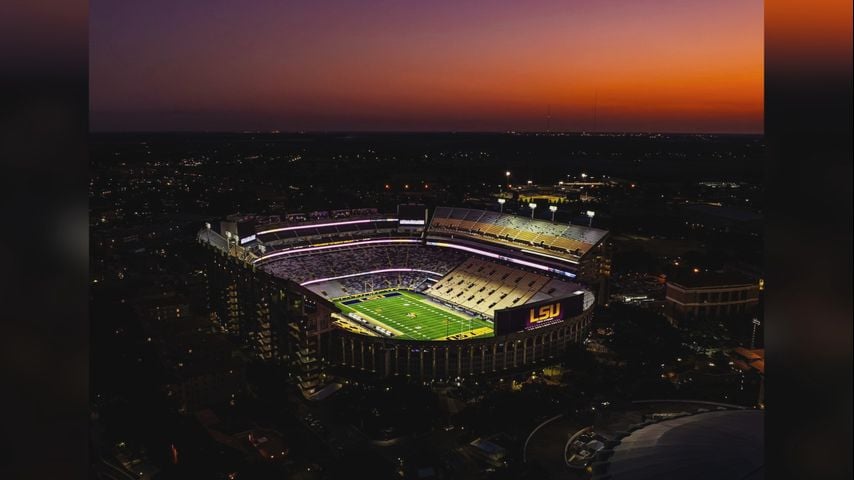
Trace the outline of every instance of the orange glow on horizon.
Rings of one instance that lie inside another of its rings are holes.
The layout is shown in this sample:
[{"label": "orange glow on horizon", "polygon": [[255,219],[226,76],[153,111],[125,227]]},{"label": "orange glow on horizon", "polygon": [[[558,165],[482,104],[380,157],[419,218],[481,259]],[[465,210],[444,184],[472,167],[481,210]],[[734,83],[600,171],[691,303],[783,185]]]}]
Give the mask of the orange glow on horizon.
[{"label": "orange glow on horizon", "polygon": [[538,1],[523,5],[504,1],[487,10],[482,4],[460,0],[412,9],[392,3],[365,16],[363,4],[344,2],[334,14],[316,5],[251,7],[259,10],[231,18],[196,12],[199,20],[165,33],[163,38],[146,37],[144,28],[103,32],[93,20],[91,93],[93,111],[181,112],[207,118],[213,115],[272,123],[268,128],[297,129],[332,125],[421,129],[474,130],[582,130],[762,132],[763,126],[763,5],[759,0],[724,0],[718,3],[686,0],[568,2]]}]

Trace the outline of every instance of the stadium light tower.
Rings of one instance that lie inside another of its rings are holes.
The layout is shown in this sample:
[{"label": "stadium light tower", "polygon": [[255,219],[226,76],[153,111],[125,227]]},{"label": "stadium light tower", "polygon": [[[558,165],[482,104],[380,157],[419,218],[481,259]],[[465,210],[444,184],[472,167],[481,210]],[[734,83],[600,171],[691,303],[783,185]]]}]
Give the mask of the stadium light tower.
[{"label": "stadium light tower", "polygon": [[595,212],[591,210],[588,210],[586,213],[589,218],[589,227],[592,227],[592,222],[594,215],[595,217]]},{"label": "stadium light tower", "polygon": [[551,220],[554,224],[555,218],[555,212],[557,211],[558,207],[555,205],[551,205],[550,204],[549,209],[551,213]]},{"label": "stadium light tower", "polygon": [[500,206],[500,210],[502,214],[503,213],[503,209],[505,202],[506,204],[506,199],[504,198],[498,198],[498,200],[497,200]]},{"label": "stadium light tower", "polygon": [[755,347],[756,340],[758,328],[760,327],[761,323],[757,318],[753,318],[752,321],[752,325],[753,325],[752,329],[751,342],[751,349],[754,349]]},{"label": "stadium light tower", "polygon": [[232,234],[229,230],[225,232],[226,236],[226,239],[227,249],[226,249],[230,254],[232,250]]},{"label": "stadium light tower", "polygon": [[534,216],[535,210],[537,208],[537,204],[532,202],[533,203],[529,203],[528,205],[531,210],[531,217],[533,220]]}]

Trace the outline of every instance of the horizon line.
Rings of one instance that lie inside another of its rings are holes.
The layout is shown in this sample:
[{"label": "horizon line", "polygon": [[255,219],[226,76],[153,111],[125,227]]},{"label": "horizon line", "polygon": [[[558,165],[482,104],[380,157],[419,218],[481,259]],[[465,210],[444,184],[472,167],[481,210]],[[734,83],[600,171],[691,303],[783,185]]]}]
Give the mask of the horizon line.
[{"label": "horizon line", "polygon": [[324,130],[276,130],[271,130],[90,130],[88,134],[261,134],[294,135],[341,134],[474,134],[507,135],[532,134],[541,135],[670,135],[695,136],[704,135],[727,136],[764,136],[764,131],[758,132],[678,132],[656,131],[568,131],[508,130],[501,131],[495,130],[343,130],[334,129]]}]

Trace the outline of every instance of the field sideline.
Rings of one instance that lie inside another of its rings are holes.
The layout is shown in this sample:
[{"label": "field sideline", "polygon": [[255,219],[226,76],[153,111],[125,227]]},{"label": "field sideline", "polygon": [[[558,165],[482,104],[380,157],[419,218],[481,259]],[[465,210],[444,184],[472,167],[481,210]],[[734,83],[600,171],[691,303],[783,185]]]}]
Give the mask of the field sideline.
[{"label": "field sideline", "polygon": [[366,295],[335,302],[345,313],[353,312],[370,321],[395,333],[395,338],[418,340],[449,340],[493,336],[493,328],[491,323],[476,317],[471,317],[434,304],[418,294],[407,291],[399,290]]}]

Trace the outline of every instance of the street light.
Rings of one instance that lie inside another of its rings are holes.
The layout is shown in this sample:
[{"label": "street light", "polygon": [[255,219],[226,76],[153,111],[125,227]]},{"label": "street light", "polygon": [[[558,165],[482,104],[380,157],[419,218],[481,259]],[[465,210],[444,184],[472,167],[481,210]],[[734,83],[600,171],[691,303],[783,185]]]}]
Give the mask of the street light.
[{"label": "street light", "polygon": [[591,210],[588,210],[586,213],[589,218],[589,227],[592,227],[592,222],[594,215],[595,217],[595,212]]},{"label": "street light", "polygon": [[551,210],[552,217],[551,219],[554,224],[555,218],[555,212],[557,211],[558,207],[555,205],[550,205],[549,208],[550,212]]},{"label": "street light", "polygon": [[505,202],[506,204],[506,199],[504,198],[498,198],[498,200],[497,200],[500,206],[500,210],[502,214],[503,213],[503,209]]},{"label": "street light", "polygon": [[535,203],[529,203],[528,205],[531,210],[531,217],[533,220],[534,216],[535,210],[537,208],[537,204]]}]

